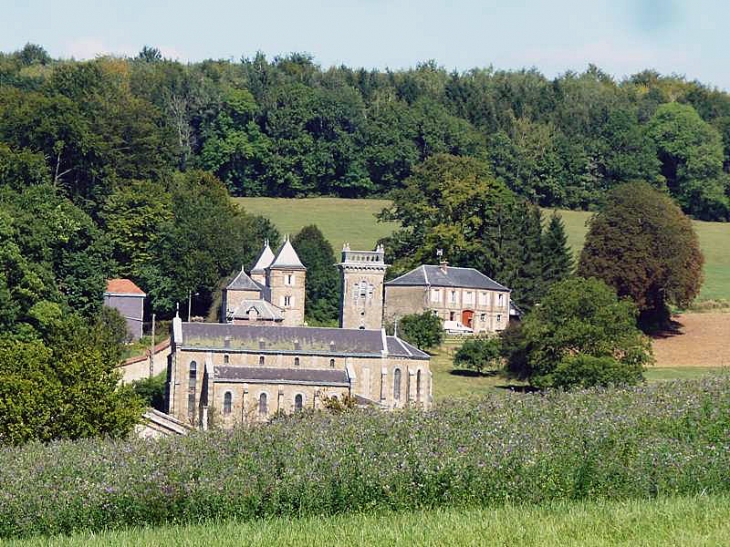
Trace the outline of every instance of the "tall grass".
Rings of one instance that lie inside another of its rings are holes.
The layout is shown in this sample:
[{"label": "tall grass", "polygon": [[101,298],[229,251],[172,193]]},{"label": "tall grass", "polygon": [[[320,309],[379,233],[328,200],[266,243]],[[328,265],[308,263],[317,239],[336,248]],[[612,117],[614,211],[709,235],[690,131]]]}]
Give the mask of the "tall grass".
[{"label": "tall grass", "polygon": [[670,382],[630,389],[546,394],[496,394],[477,401],[442,405],[432,412],[362,412],[308,415],[278,421],[266,426],[149,442],[89,441],[7,448],[0,451],[0,536],[7,537],[173,523],[193,523],[214,519],[248,520],[262,517],[327,515],[376,510],[415,510],[449,506],[480,507],[565,500],[623,499],[730,492],[730,375],[719,375],[696,381]]}]

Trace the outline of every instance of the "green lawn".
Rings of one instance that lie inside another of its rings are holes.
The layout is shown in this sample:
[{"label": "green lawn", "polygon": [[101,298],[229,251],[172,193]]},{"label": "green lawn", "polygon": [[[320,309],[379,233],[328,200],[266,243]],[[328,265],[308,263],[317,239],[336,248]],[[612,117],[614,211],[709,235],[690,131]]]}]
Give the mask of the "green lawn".
[{"label": "green lawn", "polygon": [[39,538],[9,543],[9,545],[108,546],[208,545],[231,546],[362,546],[590,546],[634,545],[649,546],[727,546],[730,536],[730,498],[723,496],[700,496],[695,497],[613,502],[602,501],[553,503],[531,507],[510,506],[494,509],[445,509],[403,513],[359,514],[296,520],[279,519],[240,523],[211,523],[188,526],[172,526],[78,535],[67,538]]},{"label": "green lawn", "polygon": [[[349,242],[354,248],[369,249],[373,248],[377,240],[390,234],[396,225],[392,223],[378,223],[373,215],[389,204],[388,200],[355,200],[334,198],[280,199],[274,198],[234,198],[237,202],[251,212],[270,218],[283,233],[294,234],[306,225],[317,224],[338,253],[344,242]],[[694,222],[706,260],[705,271],[706,280],[701,295],[702,299],[730,299],[730,223]],[[578,211],[560,211],[565,223],[570,245],[577,254],[580,250],[587,229],[586,222],[592,213]]]}]

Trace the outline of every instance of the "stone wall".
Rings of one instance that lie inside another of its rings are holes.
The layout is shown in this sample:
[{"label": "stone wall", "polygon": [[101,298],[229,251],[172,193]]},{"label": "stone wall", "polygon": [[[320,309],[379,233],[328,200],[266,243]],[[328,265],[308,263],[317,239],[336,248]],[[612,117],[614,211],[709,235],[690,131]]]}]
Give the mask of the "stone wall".
[{"label": "stone wall", "polygon": [[[302,270],[289,270],[269,269],[268,274],[267,283],[271,292],[271,303],[284,310],[283,314],[284,318],[283,323],[284,326],[299,326],[304,325],[306,285],[306,271]],[[290,300],[287,306],[287,296]]]}]

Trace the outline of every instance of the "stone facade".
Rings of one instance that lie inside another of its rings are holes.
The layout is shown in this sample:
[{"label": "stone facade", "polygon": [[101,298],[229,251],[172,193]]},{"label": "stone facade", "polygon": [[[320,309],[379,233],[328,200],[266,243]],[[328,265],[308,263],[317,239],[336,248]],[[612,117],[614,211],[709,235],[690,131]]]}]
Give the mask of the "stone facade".
[{"label": "stone facade", "polygon": [[476,270],[465,268],[454,268],[443,264],[439,266],[422,266],[390,282],[385,284],[385,320],[392,322],[403,316],[429,310],[443,320],[446,325],[452,322],[478,333],[500,332],[507,327],[510,317],[510,291]]},{"label": "stone facade", "polygon": [[409,405],[429,408],[432,401],[432,380],[428,355],[393,336],[386,336],[384,331],[295,327],[275,328],[218,324],[184,323],[177,317],[173,322],[173,344],[168,369],[168,412],[177,419],[203,427],[213,424],[229,427],[242,422],[267,420],[277,412],[287,413],[301,409],[323,407],[325,397],[353,396],[361,404],[370,404],[385,409],[401,408]]},{"label": "stone facade", "polygon": [[379,245],[375,251],[352,251],[347,243],[342,249],[342,259],[339,265],[342,278],[342,292],[340,300],[340,327],[355,329],[381,329],[383,317],[384,279],[387,267],[384,261],[384,249]]},{"label": "stone facade", "polygon": [[306,270],[287,237],[287,239],[275,255],[267,243],[251,271],[250,276],[242,269],[223,291],[221,313],[221,321],[227,323],[278,326],[299,326],[304,324],[306,285]]},{"label": "stone facade", "polygon": [[107,280],[107,286],[103,296],[105,306],[116,309],[125,319],[130,338],[134,341],[139,340],[143,335],[144,301],[146,294],[136,285],[129,279],[120,278]]}]

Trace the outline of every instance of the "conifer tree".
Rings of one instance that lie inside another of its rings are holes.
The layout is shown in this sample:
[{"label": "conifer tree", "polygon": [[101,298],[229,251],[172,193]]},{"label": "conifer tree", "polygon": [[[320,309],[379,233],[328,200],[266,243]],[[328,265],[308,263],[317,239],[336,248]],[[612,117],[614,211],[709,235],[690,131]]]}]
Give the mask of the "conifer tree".
[{"label": "conifer tree", "polygon": [[336,265],[336,261],[332,247],[316,225],[305,226],[291,241],[307,271],[306,278],[306,313],[308,321],[319,324],[334,324],[338,317],[341,280]]},{"label": "conifer tree", "polygon": [[551,217],[547,228],[543,236],[542,243],[542,281],[545,291],[553,284],[567,278],[571,275],[573,267],[572,251],[568,245],[564,222],[558,213],[554,212]]}]

